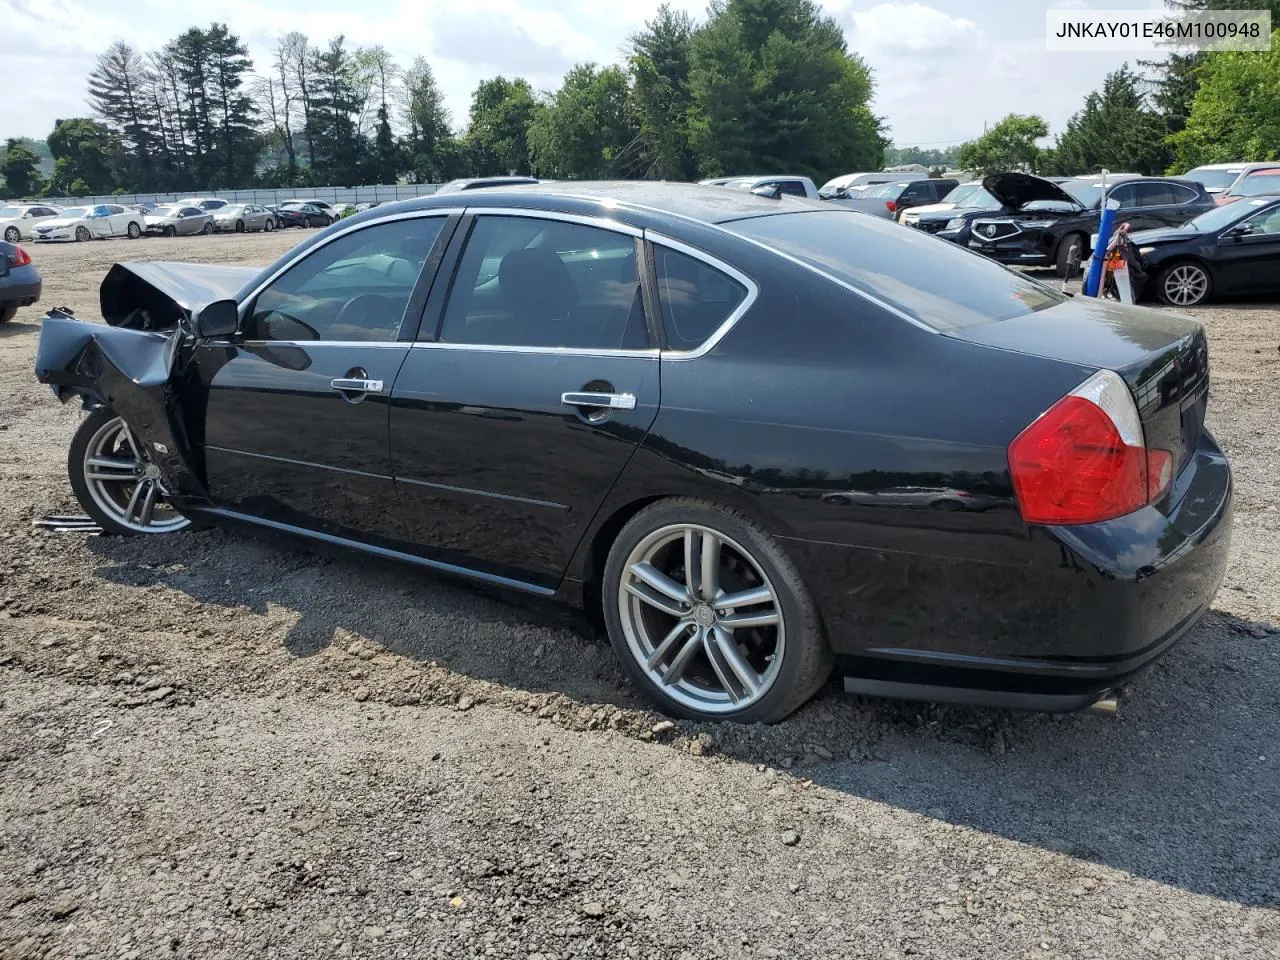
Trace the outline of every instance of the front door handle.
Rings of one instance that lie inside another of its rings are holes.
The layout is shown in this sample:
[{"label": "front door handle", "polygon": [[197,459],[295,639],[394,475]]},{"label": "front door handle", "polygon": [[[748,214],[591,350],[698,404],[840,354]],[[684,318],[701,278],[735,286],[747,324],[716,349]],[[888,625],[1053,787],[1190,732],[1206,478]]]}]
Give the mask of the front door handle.
[{"label": "front door handle", "polygon": [[383,380],[352,378],[335,378],[330,381],[331,388],[340,392],[369,393],[381,393],[383,389]]},{"label": "front door handle", "polygon": [[563,405],[578,407],[582,408],[631,410],[636,408],[636,396],[628,393],[568,392],[562,394],[561,401]]}]

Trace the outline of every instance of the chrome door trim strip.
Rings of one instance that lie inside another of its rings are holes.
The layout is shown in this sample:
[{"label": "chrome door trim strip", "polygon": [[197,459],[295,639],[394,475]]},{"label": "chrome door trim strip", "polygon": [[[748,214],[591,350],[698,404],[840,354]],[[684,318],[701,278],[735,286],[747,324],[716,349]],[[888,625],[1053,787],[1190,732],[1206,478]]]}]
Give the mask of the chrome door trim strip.
[{"label": "chrome door trim strip", "polygon": [[620,358],[642,358],[655,359],[659,357],[660,351],[654,348],[632,350],[526,346],[491,344],[476,344],[432,341],[412,343],[412,349],[457,350],[496,353],[533,354]]},{"label": "chrome door trim strip", "polygon": [[467,488],[422,480],[401,476],[397,476],[394,481],[428,488],[466,495],[493,499],[564,511],[571,509],[568,505],[554,502],[499,493],[472,488]]},{"label": "chrome door trim strip", "polygon": [[318,469],[347,475],[363,477],[370,479],[392,481],[394,477],[365,471],[343,468],[310,461],[302,461],[294,459],[233,449],[211,444],[205,444],[204,449],[228,454],[290,465],[310,469]]}]

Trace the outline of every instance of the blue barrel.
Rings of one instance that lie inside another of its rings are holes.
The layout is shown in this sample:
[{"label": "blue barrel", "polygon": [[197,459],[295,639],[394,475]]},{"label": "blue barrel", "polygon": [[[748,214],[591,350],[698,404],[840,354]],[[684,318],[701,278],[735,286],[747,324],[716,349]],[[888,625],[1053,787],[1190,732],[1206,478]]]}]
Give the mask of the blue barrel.
[{"label": "blue barrel", "polygon": [[1100,296],[1107,247],[1113,231],[1119,205],[1118,201],[1107,200],[1104,204],[1100,219],[1097,241],[1094,246],[1083,290],[1084,296],[1095,297]]}]

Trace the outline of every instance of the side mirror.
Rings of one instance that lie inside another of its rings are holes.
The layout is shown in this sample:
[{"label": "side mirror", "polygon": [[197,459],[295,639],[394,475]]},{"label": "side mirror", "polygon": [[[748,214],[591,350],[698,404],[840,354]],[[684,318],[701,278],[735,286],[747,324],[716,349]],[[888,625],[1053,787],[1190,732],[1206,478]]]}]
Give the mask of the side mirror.
[{"label": "side mirror", "polygon": [[201,309],[194,319],[195,334],[202,339],[229,337],[236,332],[238,325],[238,303],[234,300],[227,299],[212,302]]},{"label": "side mirror", "polygon": [[1239,224],[1225,231],[1224,237],[1231,239],[1238,240],[1245,236],[1250,235],[1253,231],[1251,225],[1247,224]]}]

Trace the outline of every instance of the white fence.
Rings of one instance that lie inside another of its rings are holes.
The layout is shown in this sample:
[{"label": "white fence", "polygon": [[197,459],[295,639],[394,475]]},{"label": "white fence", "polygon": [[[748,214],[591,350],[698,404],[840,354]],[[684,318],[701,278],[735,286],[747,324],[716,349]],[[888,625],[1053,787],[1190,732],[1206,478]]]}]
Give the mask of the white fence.
[{"label": "white fence", "polygon": [[216,197],[232,202],[272,205],[294,199],[317,199],[332,203],[386,202],[433,194],[440,184],[397,184],[348,187],[307,187],[272,189],[214,190],[196,190],[173,193],[147,193],[110,195],[70,198],[47,198],[44,202],[59,206],[72,206],[105,203],[131,204],[138,203],[167,203],[189,197]]}]

